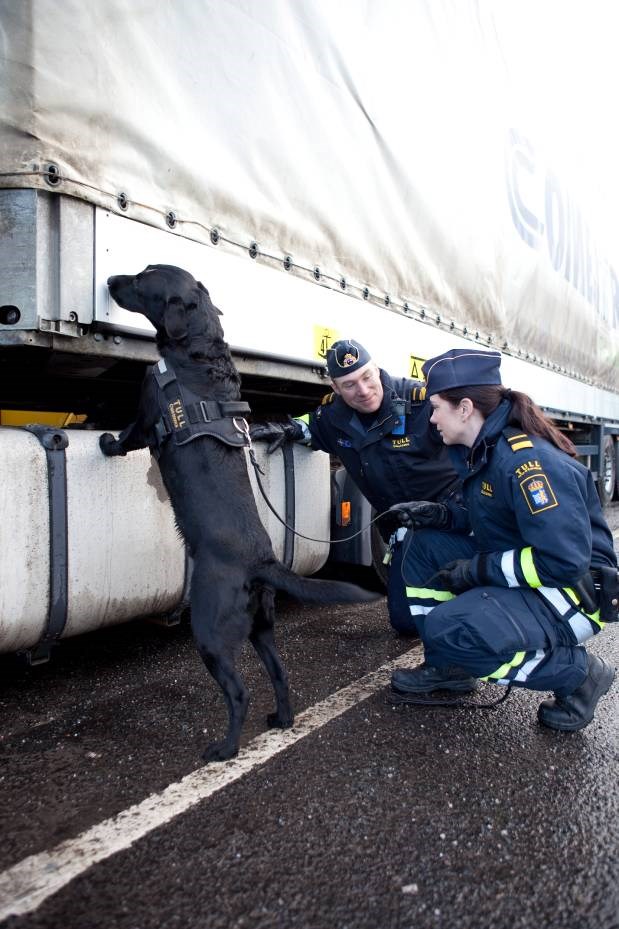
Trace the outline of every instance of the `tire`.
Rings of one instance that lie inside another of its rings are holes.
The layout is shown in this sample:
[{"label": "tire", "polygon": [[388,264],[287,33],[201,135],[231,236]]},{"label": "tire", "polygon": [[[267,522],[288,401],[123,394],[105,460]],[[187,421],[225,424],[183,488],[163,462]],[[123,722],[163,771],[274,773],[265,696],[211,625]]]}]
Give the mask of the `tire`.
[{"label": "tire", "polygon": [[617,486],[617,462],[619,455],[619,445],[616,450],[614,440],[612,436],[606,435],[603,440],[600,458],[600,464],[598,480],[597,484],[599,497],[603,506],[610,504],[614,497]]}]

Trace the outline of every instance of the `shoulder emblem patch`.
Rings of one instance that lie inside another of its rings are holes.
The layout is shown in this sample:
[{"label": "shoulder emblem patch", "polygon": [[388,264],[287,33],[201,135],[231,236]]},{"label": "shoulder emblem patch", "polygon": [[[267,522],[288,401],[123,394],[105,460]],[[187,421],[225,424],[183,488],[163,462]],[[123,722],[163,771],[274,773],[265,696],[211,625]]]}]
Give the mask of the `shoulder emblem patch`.
[{"label": "shoulder emblem patch", "polygon": [[513,452],[516,452],[525,448],[533,448],[533,443],[527,434],[517,434],[506,438]]},{"label": "shoulder emblem patch", "polygon": [[491,483],[484,480],[481,484],[481,495],[492,498],[494,495],[493,487]]},{"label": "shoulder emblem patch", "polygon": [[331,392],[325,395],[324,395],[321,401],[321,405],[325,405],[333,402],[335,398],[335,393]]},{"label": "shoulder emblem patch", "polygon": [[424,401],[426,398],[426,386],[420,387],[412,387],[410,396],[413,403],[418,403]]},{"label": "shoulder emblem patch", "polygon": [[527,502],[530,512],[534,515],[559,505],[546,475],[542,473],[539,473],[525,478],[520,484],[521,489]]}]

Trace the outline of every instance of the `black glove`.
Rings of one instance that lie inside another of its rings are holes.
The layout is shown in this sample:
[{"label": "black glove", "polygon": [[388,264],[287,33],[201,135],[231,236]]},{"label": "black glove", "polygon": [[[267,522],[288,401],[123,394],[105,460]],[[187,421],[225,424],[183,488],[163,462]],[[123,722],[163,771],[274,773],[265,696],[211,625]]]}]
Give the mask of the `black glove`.
[{"label": "black glove", "polygon": [[444,504],[426,501],[413,501],[405,503],[397,504],[389,508],[388,514],[393,514],[399,520],[399,524],[408,528],[431,528],[444,529],[449,528],[451,521],[451,515],[448,508]]},{"label": "black glove", "polygon": [[439,580],[445,588],[445,589],[454,593],[461,593],[474,587],[479,585],[479,581],[474,570],[470,559],[458,559],[446,564],[433,576],[432,580]]},{"label": "black glove", "polygon": [[100,449],[106,457],[119,456],[126,456],[127,452],[120,444],[116,438],[110,433],[105,433],[100,436],[99,441]]},{"label": "black glove", "polygon": [[400,514],[392,513],[389,509],[376,520],[376,525],[384,541],[389,541],[391,535],[397,531],[402,526],[398,516]]},{"label": "black glove", "polygon": [[267,454],[273,454],[285,442],[299,440],[303,438],[303,429],[301,425],[290,418],[287,422],[281,423],[273,423],[255,424],[250,426],[250,436],[252,440],[263,440],[271,442],[267,449]]}]

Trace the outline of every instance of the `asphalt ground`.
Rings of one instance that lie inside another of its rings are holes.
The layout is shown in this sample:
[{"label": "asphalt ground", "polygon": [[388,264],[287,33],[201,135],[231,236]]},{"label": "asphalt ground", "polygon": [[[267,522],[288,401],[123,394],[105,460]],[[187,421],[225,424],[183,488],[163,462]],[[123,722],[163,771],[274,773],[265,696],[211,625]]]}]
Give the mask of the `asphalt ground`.
[{"label": "asphalt ground", "polygon": [[[314,609],[283,601],[279,606],[278,643],[289,671],[298,719],[297,739],[268,754],[279,733],[265,733],[265,716],[273,707],[270,686],[249,646],[238,663],[253,695],[239,760],[203,767],[199,756],[207,741],[222,734],[225,724],[223,701],[196,654],[186,623],[169,629],[141,621],[62,642],[49,664],[28,669],[12,656],[0,657],[0,905],[3,928],[146,929],[159,926],[346,929],[507,926],[517,929],[617,929],[619,925],[619,804],[617,799],[619,683],[600,702],[595,721],[581,733],[563,734],[541,728],[535,710],[545,695],[515,689],[506,702],[491,710],[392,706],[387,699],[388,670],[373,674],[390,660],[421,661],[420,647],[391,633],[383,600],[370,606]],[[40,857],[64,844],[75,876],[13,916],[8,914],[26,887],[53,885],[59,862]],[[117,850],[88,867],[79,838],[99,824],[112,822],[121,840]],[[619,630],[615,626],[594,639],[589,650],[619,666]],[[191,797],[195,781],[217,770],[232,779],[199,801]],[[348,710],[322,719],[316,707],[330,706],[333,694],[353,684]],[[155,824],[129,845],[132,827],[151,796]],[[176,815],[166,814],[167,792],[186,777],[183,805]],[[30,884],[9,877],[30,860]],[[482,698],[502,696],[502,689],[484,685]],[[354,693],[358,680],[369,680],[366,698]],[[619,514],[613,506],[608,519],[616,530]],[[315,720],[305,734],[303,719]]]}]

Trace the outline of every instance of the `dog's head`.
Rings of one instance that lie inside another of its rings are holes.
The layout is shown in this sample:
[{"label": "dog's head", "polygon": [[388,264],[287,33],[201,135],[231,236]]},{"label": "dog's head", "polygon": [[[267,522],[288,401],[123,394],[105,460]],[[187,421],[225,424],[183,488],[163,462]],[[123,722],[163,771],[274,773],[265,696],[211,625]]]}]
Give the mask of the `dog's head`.
[{"label": "dog's head", "polygon": [[124,309],[143,314],[156,329],[159,343],[171,341],[176,342],[199,335],[222,339],[223,331],[217,317],[222,315],[212,302],[206,288],[187,271],[171,265],[157,264],[148,266],[137,275],[116,275],[109,278],[107,283],[113,299]]}]

